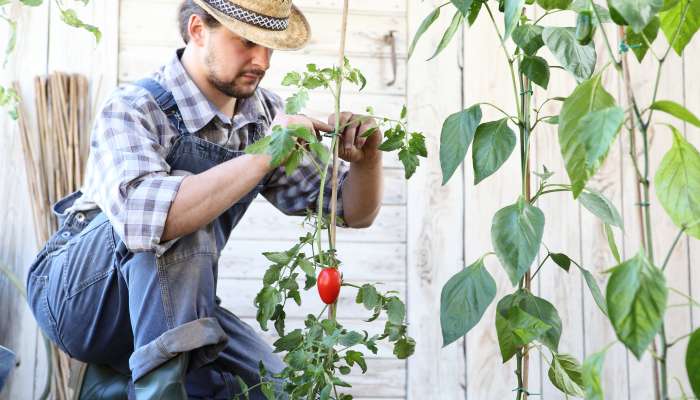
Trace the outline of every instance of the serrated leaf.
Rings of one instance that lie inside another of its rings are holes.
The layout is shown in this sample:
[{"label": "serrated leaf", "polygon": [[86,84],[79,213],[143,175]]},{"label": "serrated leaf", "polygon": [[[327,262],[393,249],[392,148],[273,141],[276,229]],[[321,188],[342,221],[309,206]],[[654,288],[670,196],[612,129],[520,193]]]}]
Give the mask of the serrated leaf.
[{"label": "serrated leaf", "polygon": [[399,153],[399,159],[402,163],[404,167],[405,173],[405,179],[410,179],[415,172],[419,164],[419,160],[417,156],[411,152],[406,149],[402,149]]},{"label": "serrated leaf", "polygon": [[298,114],[305,106],[309,99],[308,91],[303,89],[298,92],[287,98],[285,105],[285,114]]}]

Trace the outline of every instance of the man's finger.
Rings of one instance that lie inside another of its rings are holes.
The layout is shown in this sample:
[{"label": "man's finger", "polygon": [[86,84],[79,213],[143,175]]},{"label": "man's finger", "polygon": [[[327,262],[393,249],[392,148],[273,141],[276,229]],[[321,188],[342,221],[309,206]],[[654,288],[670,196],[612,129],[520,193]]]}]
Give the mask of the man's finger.
[{"label": "man's finger", "polygon": [[334,128],[330,125],[329,124],[319,120],[313,118],[307,117],[312,123],[314,128],[317,130],[324,132],[333,132]]}]

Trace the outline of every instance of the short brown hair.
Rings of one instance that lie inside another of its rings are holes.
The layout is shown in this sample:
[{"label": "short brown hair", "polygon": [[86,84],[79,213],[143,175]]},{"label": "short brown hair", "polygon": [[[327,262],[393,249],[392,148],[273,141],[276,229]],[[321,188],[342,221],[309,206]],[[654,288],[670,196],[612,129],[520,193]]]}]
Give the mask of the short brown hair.
[{"label": "short brown hair", "polygon": [[214,28],[220,26],[220,23],[210,14],[198,5],[192,0],[184,0],[180,6],[178,12],[178,20],[180,33],[182,38],[185,43],[188,43],[189,39],[188,28],[188,23],[191,16],[195,15],[199,16],[207,27]]}]

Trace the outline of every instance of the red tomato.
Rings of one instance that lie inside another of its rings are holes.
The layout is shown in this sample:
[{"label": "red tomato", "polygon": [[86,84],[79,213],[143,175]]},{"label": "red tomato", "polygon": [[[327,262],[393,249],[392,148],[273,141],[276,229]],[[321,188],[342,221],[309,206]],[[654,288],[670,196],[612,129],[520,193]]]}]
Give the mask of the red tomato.
[{"label": "red tomato", "polygon": [[317,287],[322,301],[326,304],[333,304],[338,297],[341,285],[341,278],[340,273],[337,268],[324,268],[319,274],[317,280]]}]

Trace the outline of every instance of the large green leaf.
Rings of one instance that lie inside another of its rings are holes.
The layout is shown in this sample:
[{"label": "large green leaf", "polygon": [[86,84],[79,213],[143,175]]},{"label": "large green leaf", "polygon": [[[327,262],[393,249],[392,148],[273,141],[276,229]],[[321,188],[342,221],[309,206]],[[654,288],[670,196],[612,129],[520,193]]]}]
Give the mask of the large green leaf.
[{"label": "large green leaf", "polygon": [[589,355],[584,361],[582,367],[582,381],[585,392],[585,400],[604,400],[604,394],[601,382],[601,377],[603,369],[603,364],[607,348],[599,352]]},{"label": "large green leaf", "polygon": [[674,140],[672,147],[664,156],[655,175],[654,182],[658,199],[675,224],[680,227],[686,225],[690,226],[685,232],[696,238],[700,239],[700,153],[690,143],[686,141],[678,130],[672,127]]},{"label": "large green leaf", "polygon": [[655,110],[659,110],[674,116],[682,120],[690,123],[700,128],[700,120],[693,113],[683,106],[675,102],[668,100],[658,100],[653,103],[650,108]]},{"label": "large green leaf", "polygon": [[642,32],[635,32],[631,27],[627,27],[625,30],[626,43],[634,53],[637,60],[641,62],[645,56],[648,50],[647,40],[650,44],[654,42],[658,34],[660,23],[658,16],[654,16],[644,29]]},{"label": "large green leaf", "polygon": [[614,7],[634,31],[638,32],[642,31],[663,6],[663,0],[608,0],[610,6]]},{"label": "large green leaf", "polygon": [[623,229],[623,223],[622,218],[619,213],[614,204],[601,193],[590,189],[581,193],[578,199],[585,208],[599,218],[603,222],[609,225],[616,226]]},{"label": "large green leaf", "polygon": [[547,88],[550,76],[549,66],[546,60],[542,57],[525,55],[521,61],[520,68],[523,74],[536,84],[545,89]]},{"label": "large green leaf", "polygon": [[463,14],[458,10],[454,15],[452,20],[450,24],[444,34],[435,52],[428,60],[435,58],[438,54],[444,50],[450,42],[461,24],[464,18]]},{"label": "large green leaf", "polygon": [[409,49],[408,59],[412,56],[418,41],[421,37],[427,30],[438,18],[440,14],[440,7],[437,7],[425,18],[421,24],[416,32]]},{"label": "large green leaf", "polygon": [[641,252],[633,258],[624,262],[613,269],[607,288],[606,297],[609,317],[619,340],[639,359],[650,344],[661,326],[666,306],[667,296],[667,290],[665,278],[659,269],[651,265],[645,254]]},{"label": "large green leaf", "polygon": [[537,254],[542,238],[545,220],[544,213],[521,197],[516,204],[503,208],[494,215],[491,230],[491,238],[494,249],[501,264],[507,273],[512,284],[516,285],[522,277],[529,269]]},{"label": "large green leaf", "polygon": [[440,317],[443,339],[443,346],[446,346],[463,336],[478,323],[486,309],[493,300],[496,294],[496,283],[485,267],[482,257],[473,264],[453,276],[442,288]]},{"label": "large green leaf", "polygon": [[564,102],[560,113],[559,128],[559,141],[567,172],[572,183],[572,192],[575,198],[581,193],[590,177],[594,175],[601,165],[624,119],[624,113],[620,108],[616,107],[614,98],[603,88],[600,74],[596,74],[590,79],[581,83]]},{"label": "large green leaf", "polygon": [[696,329],[693,333],[690,338],[688,343],[685,360],[687,374],[689,382],[695,396],[700,398],[700,329]]},{"label": "large green leaf", "polygon": [[450,115],[443,124],[441,135],[440,152],[440,159],[443,178],[443,185],[447,183],[457,168],[463,161],[466,155],[468,148],[472,141],[476,130],[481,120],[482,114],[481,109],[479,105],[475,105],[460,112]]},{"label": "large green leaf", "polygon": [[[700,27],[700,0],[680,0],[673,7],[666,11],[659,13],[661,24],[661,28],[669,42],[673,40],[673,47],[677,54],[681,55],[684,49],[691,40]],[[686,4],[687,10],[682,21],[681,20]],[[672,39],[676,33],[678,31],[676,38]]]},{"label": "large green leaf", "polygon": [[571,27],[545,27],[542,33],[542,37],[545,43],[552,53],[565,69],[574,75],[578,82],[589,78],[593,73],[596,61],[596,53],[595,48],[592,42],[584,46],[580,45],[575,38],[575,28]]},{"label": "large green leaf", "polygon": [[545,299],[533,295],[527,292],[523,291],[521,295],[520,307],[527,313],[548,324],[551,327],[537,339],[546,346],[553,352],[557,352],[562,332],[562,322],[555,307]]},{"label": "large green leaf", "polygon": [[565,10],[569,7],[573,0],[536,0],[537,4],[546,10],[560,9]]},{"label": "large green leaf", "polygon": [[544,28],[542,26],[530,24],[524,24],[516,27],[512,34],[513,41],[528,55],[534,55],[544,44],[542,37],[542,32]]},{"label": "large green leaf", "polygon": [[496,327],[499,344],[503,362],[507,361],[511,358],[523,347],[540,337],[552,327],[547,323],[523,310],[520,306],[521,301],[523,297],[523,292],[517,292],[502,298],[497,305],[496,320]]},{"label": "large green leaf", "polygon": [[523,6],[525,5],[525,0],[503,0],[505,3],[504,17],[505,25],[504,36],[504,40],[508,38],[511,34],[517,25],[519,20],[522,13]]},{"label": "large green leaf", "polygon": [[476,185],[484,179],[497,171],[509,157],[516,145],[516,138],[515,133],[507,126],[508,118],[504,118],[500,120],[484,123],[479,125],[475,133],[472,153],[474,173],[474,184]]},{"label": "large green leaf", "polygon": [[573,356],[565,354],[554,354],[548,373],[549,378],[553,385],[566,394],[571,396],[584,397],[583,387],[583,383],[581,367],[577,360]]}]

